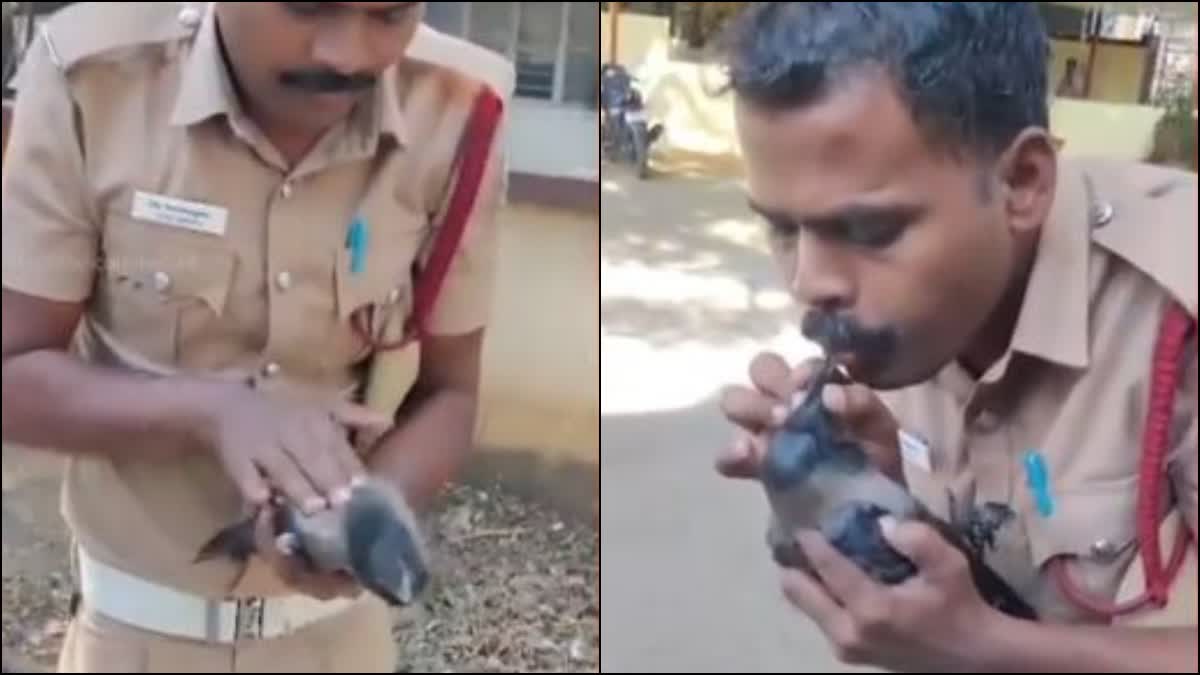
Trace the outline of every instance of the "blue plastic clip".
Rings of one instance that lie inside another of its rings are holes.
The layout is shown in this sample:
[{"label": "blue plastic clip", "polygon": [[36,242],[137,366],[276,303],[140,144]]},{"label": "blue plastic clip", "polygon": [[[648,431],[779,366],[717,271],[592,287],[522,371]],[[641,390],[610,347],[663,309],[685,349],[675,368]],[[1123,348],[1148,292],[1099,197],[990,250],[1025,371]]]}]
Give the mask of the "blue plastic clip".
[{"label": "blue plastic clip", "polygon": [[1027,483],[1034,497],[1035,505],[1040,516],[1044,518],[1050,517],[1054,510],[1054,502],[1047,467],[1043,456],[1035,451],[1030,451],[1024,456],[1024,461]]},{"label": "blue plastic clip", "polygon": [[369,234],[366,222],[360,216],[356,216],[350,226],[347,236],[346,246],[350,253],[350,259],[351,273],[357,275],[364,271],[369,243]]}]

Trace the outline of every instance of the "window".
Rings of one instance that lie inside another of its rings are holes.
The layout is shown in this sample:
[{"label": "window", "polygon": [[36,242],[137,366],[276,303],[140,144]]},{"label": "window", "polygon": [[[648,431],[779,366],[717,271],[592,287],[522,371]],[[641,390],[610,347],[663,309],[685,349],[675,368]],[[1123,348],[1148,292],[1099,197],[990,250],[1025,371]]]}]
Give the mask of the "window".
[{"label": "window", "polygon": [[507,56],[514,64],[516,71],[516,96],[583,106],[594,108],[596,104],[599,61],[599,16],[595,2],[438,2],[427,4],[426,23],[443,32],[466,38],[477,44]]},{"label": "window", "polygon": [[515,48],[517,78],[516,91],[519,96],[549,100],[555,100],[555,83],[559,60],[558,56],[560,43],[563,37],[562,28],[566,2],[521,2],[516,4],[519,8],[519,23]]},{"label": "window", "polygon": [[425,22],[441,31],[454,35],[460,36],[465,34],[465,23],[466,19],[465,2],[427,2],[425,6]]},{"label": "window", "polygon": [[493,2],[491,3],[462,3],[467,11],[466,19],[467,29],[466,37],[475,43],[512,58],[513,28],[516,16],[515,11],[516,3]]},{"label": "window", "polygon": [[599,94],[599,52],[598,37],[600,28],[598,11],[577,11],[575,6],[587,3],[569,3],[572,7],[567,23],[563,89],[563,101],[593,106]]}]

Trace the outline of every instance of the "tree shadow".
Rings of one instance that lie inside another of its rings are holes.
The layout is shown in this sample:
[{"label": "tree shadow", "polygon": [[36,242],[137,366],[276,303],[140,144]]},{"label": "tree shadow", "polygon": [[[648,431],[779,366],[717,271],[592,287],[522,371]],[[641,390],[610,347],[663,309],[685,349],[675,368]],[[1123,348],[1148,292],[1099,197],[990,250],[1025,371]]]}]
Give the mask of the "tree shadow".
[{"label": "tree shadow", "polygon": [[605,334],[639,338],[661,348],[686,341],[719,344],[772,338],[794,323],[794,309],[785,294],[767,245],[764,225],[748,211],[741,183],[733,179],[668,177],[639,182],[622,167],[604,168],[601,221],[602,291],[601,318]]}]

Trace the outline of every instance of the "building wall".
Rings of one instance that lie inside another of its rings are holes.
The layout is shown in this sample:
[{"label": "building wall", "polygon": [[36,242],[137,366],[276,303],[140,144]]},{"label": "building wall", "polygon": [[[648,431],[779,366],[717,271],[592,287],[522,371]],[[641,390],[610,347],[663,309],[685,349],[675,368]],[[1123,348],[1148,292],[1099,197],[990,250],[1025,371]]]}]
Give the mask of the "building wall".
[{"label": "building wall", "polygon": [[509,152],[510,170],[514,172],[558,177],[595,182],[599,179],[598,119],[596,111],[558,105],[530,99],[519,98],[514,101],[509,136]]},{"label": "building wall", "polygon": [[[1089,99],[1115,103],[1139,103],[1145,77],[1149,74],[1147,60],[1154,57],[1148,48],[1140,45],[1105,43],[1096,45],[1096,63],[1093,69]],[[1053,57],[1049,65],[1048,82],[1052,93],[1062,78],[1068,57],[1076,59],[1081,67],[1086,67],[1090,47],[1081,41],[1056,39],[1052,41]]]},{"label": "building wall", "polygon": [[[480,2],[443,2],[426,16],[432,26],[445,33],[462,37],[501,55],[517,65],[517,94],[513,101],[508,131],[508,156],[511,179],[510,200],[547,206],[564,206],[589,213],[598,209],[599,160],[598,141],[599,118],[597,110],[599,61],[594,23],[598,20],[598,3],[580,2],[554,3],[494,3],[486,8]],[[535,54],[532,58],[520,59],[517,54]]]},{"label": "building wall", "polygon": [[[670,38],[670,23],[668,18],[641,14],[619,13],[618,18],[618,45],[617,62],[627,65],[640,65],[649,61],[664,60],[668,57]],[[604,11],[600,13],[600,57],[602,62],[608,61],[611,55],[612,31],[611,13]]]}]

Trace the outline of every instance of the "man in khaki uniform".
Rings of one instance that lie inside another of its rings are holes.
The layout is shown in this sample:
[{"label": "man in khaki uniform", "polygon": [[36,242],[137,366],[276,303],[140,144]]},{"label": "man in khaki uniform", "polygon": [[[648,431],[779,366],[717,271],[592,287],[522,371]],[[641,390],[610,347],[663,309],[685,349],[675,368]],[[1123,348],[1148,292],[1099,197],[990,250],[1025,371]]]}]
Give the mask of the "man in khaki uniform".
[{"label": "man in khaki uniform", "polygon": [[[392,481],[419,510],[458,469],[471,443],[483,332],[488,322],[496,246],[494,219],[503,188],[502,135],[496,135],[479,192],[420,342],[386,354],[394,405],[361,399],[368,369],[385,358],[371,344],[395,340],[413,302],[413,268],[425,265],[434,227],[444,218],[472,105],[485,86],[507,98],[513,75],[464,41],[453,59],[439,58],[446,38],[420,26],[424,3],[79,3],[54,16],[25,59],[3,176],[3,440],[67,455],[62,509],[76,539],[80,600],[60,657],[61,671],[391,672],[397,663],[388,608],[343,575],[314,575],[272,545],[268,499],[275,490],[310,512],[343,507],[349,486],[368,473]],[[196,553],[211,536],[256,506],[260,511],[258,555],[244,565],[222,558],[195,564]]]},{"label": "man in khaki uniform", "polygon": [[[925,525],[883,523],[888,540],[920,570],[912,579],[892,588],[877,584],[812,531],[795,533],[810,565],[783,572],[784,595],[819,625],[842,660],[907,671],[1196,672],[1197,651],[1195,566],[1197,519],[1197,180],[1194,174],[1130,163],[1062,160],[1047,130],[1046,36],[1033,3],[768,3],[747,12],[733,29],[729,65],[752,205],[764,218],[777,263],[811,325],[836,325],[850,338],[844,353],[836,354],[853,381],[825,388],[822,398],[886,473],[904,482],[938,516],[958,520],[974,505],[1002,515],[984,559],[1038,611],[1039,623],[1013,619],[983,604],[961,556]],[[730,386],[722,400],[725,414],[742,429],[717,466],[728,477],[753,477],[769,437],[811,375],[812,363],[791,367],[778,355],[762,354],[750,366],[751,387]],[[1164,610],[1140,599],[1142,561],[1157,530],[1163,562],[1149,565],[1151,579],[1176,549],[1189,558]],[[1176,398],[1149,427],[1162,431],[1162,463],[1145,463],[1144,437],[1155,381]],[[1173,333],[1181,347],[1168,360],[1158,340]]]}]

